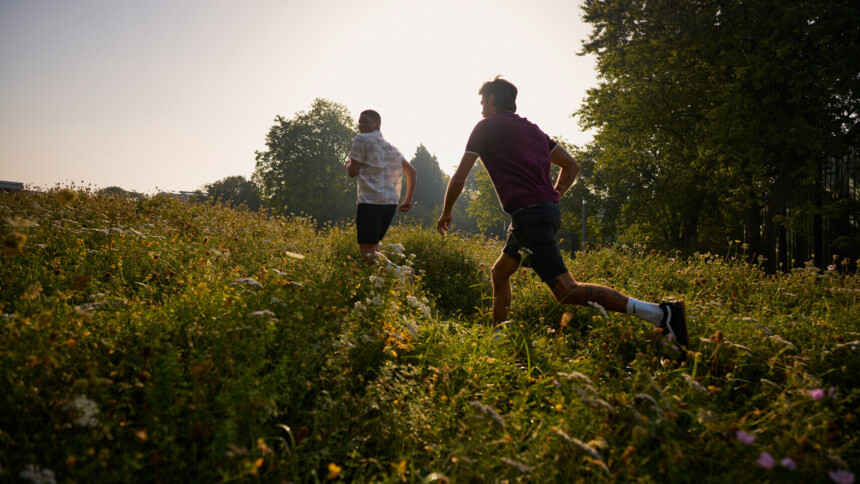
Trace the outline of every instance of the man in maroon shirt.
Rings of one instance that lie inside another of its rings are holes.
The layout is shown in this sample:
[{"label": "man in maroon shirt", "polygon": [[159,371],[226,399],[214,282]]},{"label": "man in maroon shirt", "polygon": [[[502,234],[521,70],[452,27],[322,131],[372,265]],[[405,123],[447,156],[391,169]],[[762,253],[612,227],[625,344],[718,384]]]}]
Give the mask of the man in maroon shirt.
[{"label": "man in maroon shirt", "polygon": [[[507,80],[497,77],[492,81],[485,82],[480,89],[483,120],[476,125],[466,145],[466,151],[446,190],[443,212],[437,222],[437,230],[444,236],[450,225],[453,207],[465,184],[466,179],[479,156],[490,177],[503,210],[512,217],[505,247],[491,270],[493,289],[493,323],[498,324],[506,320],[512,297],[510,279],[521,264],[532,268],[549,288],[560,303],[578,305],[599,305],[607,310],[632,314],[652,323],[684,348],[688,343],[684,302],[674,302],[657,304],[640,301],[628,297],[609,287],[592,284],[579,284],[572,277],[565,266],[554,236],[560,225],[559,199],[572,186],[580,169],[579,165],[566,150],[526,119],[515,114],[517,88]],[[550,179],[551,163],[559,166],[561,170],[554,186]]]}]

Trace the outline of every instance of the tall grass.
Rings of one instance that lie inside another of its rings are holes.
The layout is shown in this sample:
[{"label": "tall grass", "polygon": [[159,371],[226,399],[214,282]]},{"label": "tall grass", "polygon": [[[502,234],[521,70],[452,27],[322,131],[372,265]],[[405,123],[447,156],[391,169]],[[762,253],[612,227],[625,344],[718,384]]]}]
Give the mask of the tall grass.
[{"label": "tall grass", "polygon": [[415,279],[401,279],[384,268],[361,263],[352,227],[337,224],[318,231],[314,222],[157,197],[137,200],[65,189],[39,193],[0,194],[0,233],[4,239],[0,282],[0,479],[65,482],[120,481],[185,482],[318,482],[332,480],[372,482],[657,482],[714,481],[810,482],[846,479],[858,468],[857,430],[860,356],[860,279],[836,259],[834,270],[822,272],[812,267],[772,276],[742,262],[742,249],[732,244],[724,255],[702,254],[686,259],[620,247],[580,253],[567,263],[576,280],[608,284],[640,300],[686,299],[692,343],[687,361],[678,365],[660,333],[629,316],[559,305],[531,272],[516,273],[511,321],[499,332],[490,331],[489,269],[500,248],[498,241],[457,235],[444,239],[432,231],[410,226],[392,227],[383,247],[391,260],[415,268]]}]

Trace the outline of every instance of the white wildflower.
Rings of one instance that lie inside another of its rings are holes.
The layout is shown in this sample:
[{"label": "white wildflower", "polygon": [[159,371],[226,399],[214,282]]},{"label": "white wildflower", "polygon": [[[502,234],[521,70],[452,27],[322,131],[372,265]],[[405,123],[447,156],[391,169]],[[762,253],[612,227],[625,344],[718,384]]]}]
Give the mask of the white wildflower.
[{"label": "white wildflower", "polygon": [[373,283],[376,288],[380,288],[384,286],[385,279],[377,276],[371,275],[369,278],[370,282]]},{"label": "white wildflower", "polygon": [[262,284],[256,280],[252,278],[241,278],[237,279],[230,284],[230,286],[245,285],[251,287],[263,288]]},{"label": "white wildflower", "polygon": [[422,306],[419,311],[423,315],[427,318],[431,318],[432,316],[430,308],[427,306]]},{"label": "white wildflower", "polygon": [[90,400],[84,395],[79,395],[64,407],[74,412],[80,416],[73,421],[78,425],[85,427],[93,427],[99,423],[95,417],[99,412],[98,406],[94,401]]},{"label": "white wildflower", "polygon": [[609,317],[604,307],[601,305],[595,302],[590,301],[589,300],[588,305],[599,310],[603,316],[603,317],[608,319]]},{"label": "white wildflower", "polygon": [[56,479],[53,471],[49,469],[41,469],[30,463],[19,475],[21,478],[26,479],[36,484],[56,484]]},{"label": "white wildflower", "polygon": [[418,307],[420,303],[416,297],[409,295],[406,298],[410,306],[414,307]]},{"label": "white wildflower", "polygon": [[356,301],[355,306],[356,309],[362,310],[366,310],[366,308],[360,301]]},{"label": "white wildflower", "polygon": [[508,458],[503,457],[499,460],[504,463],[514,467],[523,473],[531,473],[532,469],[524,464],[518,462]]},{"label": "white wildflower", "polygon": [[686,382],[695,390],[702,393],[707,393],[707,389],[703,386],[691,376],[688,374],[684,373],[683,376]]},{"label": "white wildflower", "polygon": [[261,310],[253,312],[249,315],[252,317],[273,317],[276,315],[271,310],[265,309],[266,310]]}]

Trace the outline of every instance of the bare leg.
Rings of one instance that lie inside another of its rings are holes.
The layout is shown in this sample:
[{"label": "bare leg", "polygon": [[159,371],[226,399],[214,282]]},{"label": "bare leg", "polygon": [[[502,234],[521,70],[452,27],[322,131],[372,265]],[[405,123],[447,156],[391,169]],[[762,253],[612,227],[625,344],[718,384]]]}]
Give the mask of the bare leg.
[{"label": "bare leg", "polygon": [[378,251],[379,243],[375,244],[359,244],[359,248],[362,255],[365,260],[369,263],[373,263],[377,257],[382,255]]},{"label": "bare leg", "polygon": [[569,272],[566,272],[558,277],[555,285],[550,287],[553,294],[558,301],[566,304],[586,306],[590,302],[596,303],[602,306],[605,310],[626,313],[628,297],[609,287],[593,284],[579,284],[575,282]]},{"label": "bare leg", "polygon": [[507,320],[508,312],[512,299],[512,295],[510,283],[510,278],[515,272],[519,266],[519,261],[503,253],[502,253],[494,264],[491,271],[491,277],[493,289],[493,323],[498,324]]}]

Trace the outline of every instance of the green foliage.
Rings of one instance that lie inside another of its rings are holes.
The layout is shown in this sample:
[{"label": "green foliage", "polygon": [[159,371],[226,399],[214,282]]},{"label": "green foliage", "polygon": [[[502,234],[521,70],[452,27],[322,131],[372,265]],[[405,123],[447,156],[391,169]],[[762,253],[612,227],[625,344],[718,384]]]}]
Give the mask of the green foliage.
[{"label": "green foliage", "polygon": [[352,117],[345,106],[325,99],[316,99],[309,110],[297,113],[291,120],[278,115],[266,138],[267,150],[255,153],[257,162],[254,179],[259,186],[264,204],[279,213],[303,213],[321,221],[343,221],[354,216],[356,182],[344,174],[343,165],[357,133]]},{"label": "green foliage", "polygon": [[[566,263],[577,280],[610,285],[640,300],[683,298],[687,304],[692,345],[686,363],[674,363],[672,350],[654,328],[628,316],[559,305],[530,271],[515,273],[511,320],[498,332],[489,331],[489,268],[501,244],[478,236],[442,238],[431,229],[393,227],[383,248],[391,261],[416,268],[414,280],[360,261],[352,227],[340,224],[320,228],[306,217],[273,217],[267,212],[236,211],[219,204],[187,204],[163,195],[142,200],[66,190],[41,193],[0,193],[0,235],[5,240],[0,270],[0,468],[4,479],[51,471],[57,482],[176,482],[285,481],[427,482],[431,481],[626,482],[702,481],[823,482],[833,470],[857,471],[860,453],[856,432],[860,381],[860,276],[835,260],[836,269],[822,272],[812,266],[772,276],[743,262],[748,255],[734,242],[723,255],[699,254],[687,259],[648,252],[638,246],[579,253]],[[755,463],[765,451],[778,461],[772,470]],[[747,445],[737,438],[740,430],[756,438]],[[793,471],[778,464],[786,456],[797,464]]]},{"label": "green foliage", "polygon": [[422,143],[417,149],[411,161],[417,172],[418,181],[413,198],[413,207],[407,214],[407,218],[417,221],[420,225],[428,227],[434,226],[441,212],[447,183],[447,177],[442,171],[435,155],[432,155]]},{"label": "green foliage", "polygon": [[599,1],[589,0],[584,3],[584,19],[595,27],[582,51],[597,55],[597,67],[603,81],[590,92],[579,114],[588,127],[596,128],[595,175],[605,183],[604,202],[619,227],[639,225],[635,235],[649,236],[675,248],[716,248],[726,240],[745,237],[748,244],[775,264],[778,237],[782,234],[780,257],[786,262],[784,217],[788,206],[804,209],[816,189],[812,181],[828,156],[841,156],[848,147],[858,145],[858,102],[860,61],[856,54],[860,33],[853,24],[860,14],[858,2],[806,0],[788,3],[771,0],[748,2],[673,2],[630,0]]},{"label": "green foliage", "polygon": [[259,210],[261,203],[258,188],[254,182],[246,179],[242,176],[231,176],[206,185],[206,190],[210,200],[219,201],[233,207],[237,207],[243,205],[252,210]]}]

